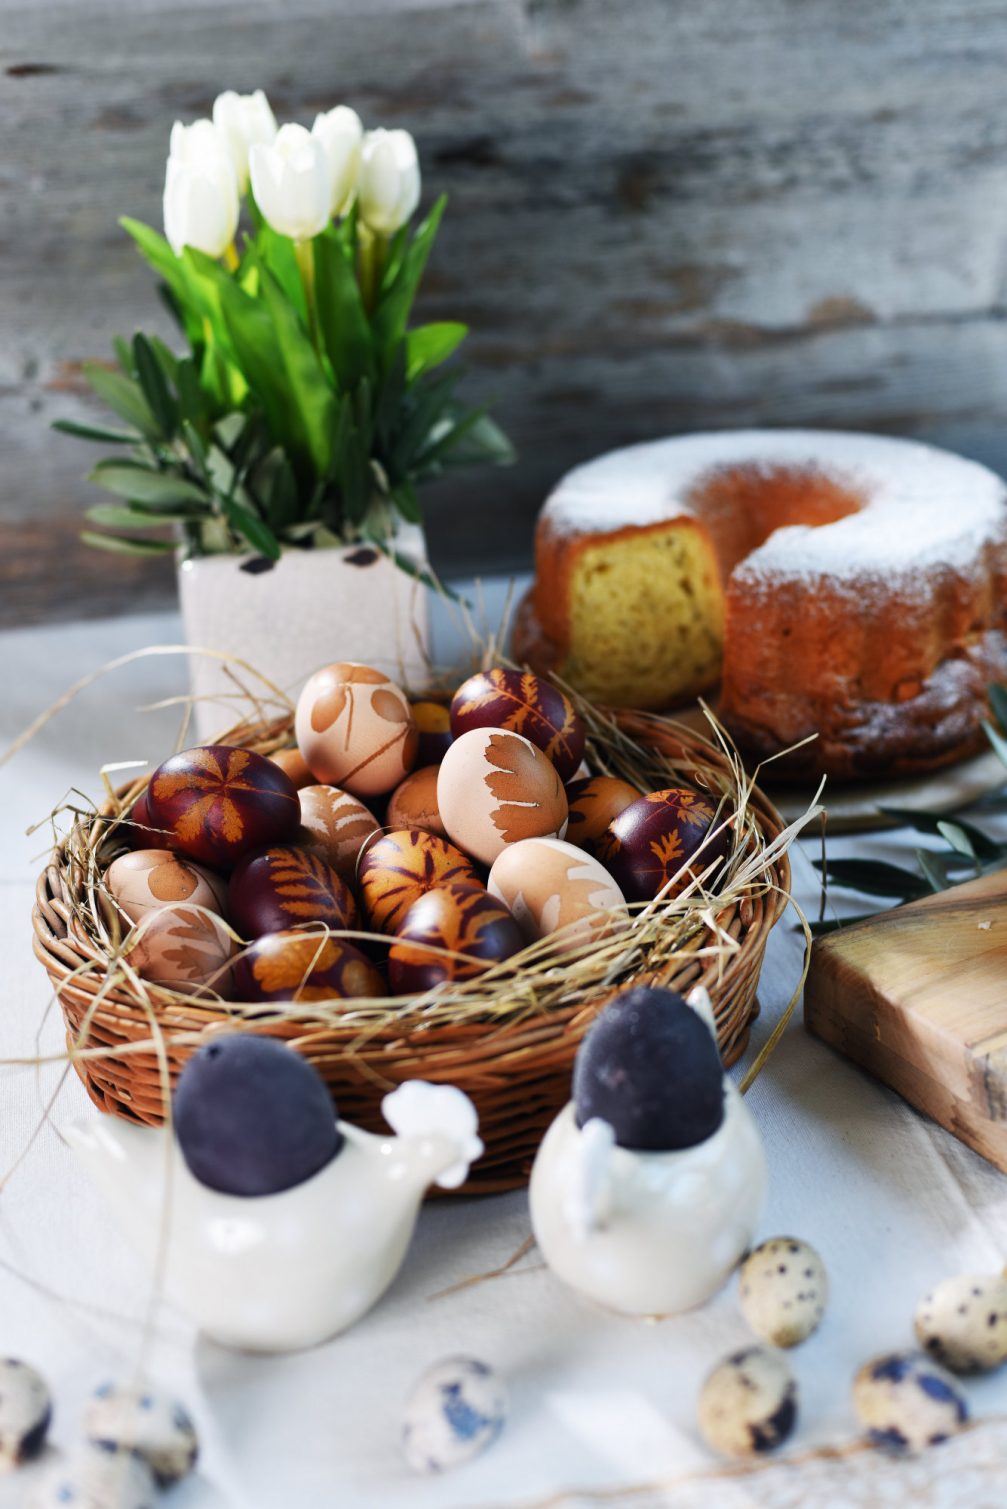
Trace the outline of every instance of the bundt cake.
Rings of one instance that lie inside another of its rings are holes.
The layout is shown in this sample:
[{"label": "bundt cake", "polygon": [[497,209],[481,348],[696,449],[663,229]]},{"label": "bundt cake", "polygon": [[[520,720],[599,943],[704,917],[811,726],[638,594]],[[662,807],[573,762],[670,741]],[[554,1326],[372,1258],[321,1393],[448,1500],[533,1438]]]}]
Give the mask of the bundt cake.
[{"label": "bundt cake", "polygon": [[818,736],[786,759],[786,773],[855,779],[938,768],[980,747],[988,684],[1007,679],[1007,491],[1001,479],[983,466],[922,444],[860,434],[758,430],[687,435],[613,452],[570,472],[542,509],[536,535],[536,579],[516,615],[514,656],[540,670],[553,670],[592,698],[615,705],[660,709],[721,683],[719,713],[744,749],[761,758]]}]

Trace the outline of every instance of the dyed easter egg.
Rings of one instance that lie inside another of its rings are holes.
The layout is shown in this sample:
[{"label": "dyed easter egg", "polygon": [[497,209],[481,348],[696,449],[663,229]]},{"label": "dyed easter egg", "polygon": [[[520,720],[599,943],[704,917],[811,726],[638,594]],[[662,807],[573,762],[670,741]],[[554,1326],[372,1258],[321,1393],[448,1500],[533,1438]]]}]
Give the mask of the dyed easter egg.
[{"label": "dyed easter egg", "polygon": [[298,795],[288,776],[267,758],[247,750],[224,745],[210,745],[191,749],[173,756],[154,772],[148,788],[147,810],[153,826],[168,829],[178,850],[204,863],[228,870],[250,850],[291,839],[300,821]]},{"label": "dyed easter egg", "polygon": [[88,1406],[85,1421],[85,1433],[91,1443],[109,1452],[133,1453],[145,1461],[160,1486],[166,1487],[187,1477],[194,1470],[199,1450],[195,1426],[186,1408],[178,1399],[143,1386],[105,1382],[96,1389]]},{"label": "dyed easter egg", "polygon": [[592,776],[567,783],[569,818],[566,839],[599,858],[611,824],[626,808],[639,799],[640,792],[623,780],[608,776]]},{"label": "dyed easter egg", "polygon": [[406,1404],[402,1428],[403,1451],[408,1465],[419,1474],[441,1474],[474,1460],[494,1443],[505,1426],[509,1407],[506,1387],[492,1367],[472,1357],[456,1356],[440,1361],[419,1379]]},{"label": "dyed easter egg", "polygon": [[172,1104],[174,1132],[189,1170],[200,1183],[224,1193],[248,1198],[278,1193],[303,1183],[338,1155],[344,1143],[330,1095],[319,1073],[291,1047],[275,1039],[242,1032],[217,1034],[187,1061],[178,1080]]},{"label": "dyed easter egg", "polygon": [[133,929],[126,957],[130,965],[143,978],[153,983],[185,993],[201,994],[207,989],[226,997],[231,989],[231,961],[235,945],[223,921],[211,913],[182,905],[147,910]]},{"label": "dyed easter egg", "polygon": [[470,860],[449,842],[435,835],[413,829],[389,832],[368,847],[360,860],[358,876],[365,907],[372,926],[379,931],[395,931],[414,902],[429,891],[458,881],[482,888],[482,881]]},{"label": "dyed easter egg", "polygon": [[448,706],[433,701],[421,700],[411,704],[418,735],[417,756],[417,766],[437,765],[453,740]]},{"label": "dyed easter egg", "polygon": [[417,829],[446,837],[446,833],[437,804],[438,766],[430,765],[414,771],[395,791],[388,802],[387,819],[389,827],[393,829]]},{"label": "dyed easter egg", "polygon": [[452,700],[450,712],[451,729],[455,738],[473,729],[488,728],[506,729],[522,735],[546,754],[564,782],[574,776],[583,756],[586,734],[585,726],[569,699],[551,683],[529,672],[496,668],[476,673],[459,687]]},{"label": "dyed easter egg", "polygon": [[270,758],[289,778],[297,791],[313,785],[316,779],[308,767],[299,749],[295,746],[274,752]]},{"label": "dyed easter egg", "polygon": [[365,840],[380,827],[371,810],[356,797],[334,786],[312,785],[300,791],[301,825],[297,843],[318,853],[348,882],[355,880],[358,857]]},{"label": "dyed easter egg", "polygon": [[187,902],[222,913],[226,899],[226,884],[218,877],[167,849],[146,849],[120,855],[108,868],[104,879],[110,894],[131,922],[137,922],[146,911]]},{"label": "dyed easter egg", "polygon": [[0,1473],[20,1466],[38,1456],[44,1446],[52,1416],[52,1402],[49,1388],[42,1376],[30,1365],[16,1358],[0,1359]]},{"label": "dyed easter egg", "polygon": [[520,734],[492,728],[474,728],[458,736],[444,757],[438,773],[437,798],[442,821],[452,841],[488,866],[493,863],[505,845],[536,836],[564,837],[569,806],[557,770],[539,748]]},{"label": "dyed easter egg", "polygon": [[338,663],[319,670],[307,682],[298,700],[295,724],[298,745],[307,764],[319,782],[335,785],[361,796],[385,793],[398,785],[416,762],[417,734],[412,710],[404,692],[381,672],[360,664]]},{"label": "dyed easter egg", "polygon": [[347,941],[309,930],[274,932],[257,939],[237,960],[234,973],[236,998],[245,1001],[319,1001],[338,998],[379,997],[386,993],[381,975],[360,951]]},{"label": "dyed easter egg", "polygon": [[[621,812],[610,825],[608,840],[603,844],[599,856],[629,900],[648,901],[668,886],[665,896],[673,896],[687,886],[692,878],[728,856],[730,849],[730,833],[726,828],[704,845],[708,833],[723,822],[725,814],[718,814],[711,803],[694,791],[683,788],[670,788],[641,797]],[[704,882],[708,890],[717,884],[717,870]]]},{"label": "dyed easter egg", "polygon": [[[519,926],[505,905],[488,894],[484,888],[460,883],[427,892],[410,906],[398,928],[389,956],[389,980],[394,994],[422,993],[447,980],[469,979],[520,951],[524,942]],[[451,950],[452,958],[431,950]]]},{"label": "dyed easter egg", "polygon": [[128,816],[120,830],[133,849],[172,849],[176,847],[173,836],[169,830],[154,827],[149,811],[146,788],[135,801]]},{"label": "dyed easter egg", "polygon": [[243,936],[252,939],[307,923],[322,923],[335,931],[357,926],[358,916],[353,893],[335,869],[314,852],[290,846],[280,846],[259,851],[246,857],[232,872],[229,889],[229,912],[235,927]]},{"label": "dyed easter egg", "polygon": [[487,883],[490,894],[500,899],[511,911],[526,938],[532,940],[563,930],[570,945],[604,938],[628,922],[627,902],[613,879],[600,863],[575,845],[557,839],[535,838],[506,846],[493,864]]}]

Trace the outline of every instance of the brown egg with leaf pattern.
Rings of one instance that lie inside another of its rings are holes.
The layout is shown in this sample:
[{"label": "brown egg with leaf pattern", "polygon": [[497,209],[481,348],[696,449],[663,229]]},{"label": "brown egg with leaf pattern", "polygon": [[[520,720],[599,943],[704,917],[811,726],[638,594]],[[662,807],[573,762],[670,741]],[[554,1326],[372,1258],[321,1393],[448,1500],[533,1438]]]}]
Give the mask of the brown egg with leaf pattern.
[{"label": "brown egg with leaf pattern", "polygon": [[625,808],[613,821],[599,850],[599,858],[629,900],[647,901],[661,894],[668,897],[676,896],[697,877],[710,870],[704,886],[715,892],[725,861],[731,850],[731,830],[727,823],[728,813],[718,812],[709,800],[691,788],[675,787],[647,794]]},{"label": "brown egg with leaf pattern", "polygon": [[567,796],[557,771],[545,754],[534,744],[520,734],[496,728],[475,728],[461,734],[450,747],[438,771],[437,800],[441,817],[451,841],[483,863],[490,866],[507,844],[534,837],[564,837],[568,816]]},{"label": "brown egg with leaf pattern", "polygon": [[417,829],[388,832],[366,847],[359,864],[358,875],[361,893],[371,926],[378,931],[392,932],[396,930],[411,905],[427,892],[460,881],[484,890],[480,876],[468,857],[447,840]]},{"label": "brown egg with leaf pattern", "polygon": [[639,798],[641,793],[627,782],[615,777],[601,775],[571,780],[566,787],[569,806],[569,817],[566,839],[598,858],[608,839],[608,829],[617,816]]},{"label": "brown egg with leaf pattern", "polygon": [[505,847],[493,865],[487,883],[488,892],[508,907],[528,942],[562,932],[563,942],[571,947],[612,937],[627,926],[629,918],[625,899],[614,879],[598,861],[575,844],[550,838],[535,838]]},{"label": "brown egg with leaf pattern", "polygon": [[215,995],[228,998],[232,987],[232,959],[236,945],[223,920],[211,912],[189,905],[170,905],[147,910],[124,940],[124,956],[130,967],[148,982],[184,993],[209,998]]},{"label": "brown egg with leaf pattern", "polygon": [[232,872],[229,888],[229,911],[233,924],[243,937],[252,939],[305,924],[320,923],[336,931],[355,928],[358,922],[358,911],[353,893],[335,869],[314,852],[293,846],[275,846],[249,855]]},{"label": "brown egg with leaf pattern", "polygon": [[447,836],[437,803],[438,766],[430,765],[414,771],[396,788],[389,800],[387,810],[387,824],[392,829],[418,829],[436,834],[442,837]]},{"label": "brown egg with leaf pattern", "polygon": [[300,818],[298,795],[288,776],[272,761],[247,749],[219,744],[196,747],[172,756],[155,771],[148,786],[146,808],[151,827],[169,832],[172,846],[200,862],[228,870],[244,855],[265,845],[282,843],[294,837]]},{"label": "brown egg with leaf pattern", "polygon": [[277,751],[267,757],[288,776],[294,786],[299,791],[316,783],[316,778],[308,767],[301,752],[295,745]]},{"label": "brown egg with leaf pattern", "polygon": [[360,950],[347,940],[335,938],[317,930],[272,932],[258,939],[237,958],[234,970],[235,998],[248,1002],[315,1002],[363,997],[376,998],[385,995],[385,985],[381,975]]},{"label": "brown egg with leaf pattern", "polygon": [[352,794],[333,786],[314,784],[300,791],[301,825],[297,838],[298,845],[316,851],[346,881],[352,884],[356,877],[358,859],[364,844],[379,828],[378,821],[368,807]]},{"label": "brown egg with leaf pattern", "polygon": [[363,798],[392,790],[414,766],[417,747],[417,730],[411,707],[405,693],[383,673],[369,666],[352,663],[335,663],[312,674],[298,699],[295,721],[297,743],[305,761],[318,782],[337,786]]},{"label": "brown egg with leaf pattern", "polygon": [[127,919],[135,924],[147,911],[187,903],[222,914],[226,903],[227,884],[218,876],[170,850],[156,848],[130,851],[116,858],[105,873],[105,884],[109,893]]},{"label": "brown egg with leaf pattern", "polygon": [[524,944],[521,930],[506,906],[480,886],[462,883],[453,883],[427,892],[411,905],[399,925],[389,956],[389,982],[394,995],[425,992],[447,981],[470,979],[519,952]]},{"label": "brown egg with leaf pattern", "polygon": [[571,779],[579,767],[585,748],[586,728],[569,698],[550,682],[530,672],[501,668],[494,668],[475,673],[457,689],[451,702],[450,725],[455,738],[476,728],[499,728],[521,734],[547,755],[564,782]]}]

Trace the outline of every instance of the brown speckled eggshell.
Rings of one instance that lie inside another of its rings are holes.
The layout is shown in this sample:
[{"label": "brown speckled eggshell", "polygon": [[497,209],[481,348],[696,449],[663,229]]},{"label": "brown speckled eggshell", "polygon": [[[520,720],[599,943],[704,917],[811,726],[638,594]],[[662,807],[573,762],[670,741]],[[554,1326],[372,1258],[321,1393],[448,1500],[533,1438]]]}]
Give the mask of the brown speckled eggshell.
[{"label": "brown speckled eggshell", "polygon": [[[713,804],[689,788],[671,788],[643,796],[622,811],[609,827],[609,837],[601,849],[601,859],[629,900],[646,901],[655,897],[675,876],[679,876],[664,894],[671,897],[684,889],[693,877],[730,853],[730,830],[725,828],[698,852],[711,828],[720,826],[727,814],[717,815]],[[715,889],[718,882],[715,870],[706,881],[707,889]]]},{"label": "brown speckled eggshell", "polygon": [[452,841],[484,864],[491,865],[506,844],[541,836],[564,837],[569,809],[565,791],[556,769],[538,747],[518,733],[492,728],[476,728],[458,735],[439,768],[437,798],[441,818]]},{"label": "brown speckled eggshell", "polygon": [[334,785],[362,797],[383,794],[398,785],[416,762],[417,732],[410,703],[402,689],[376,669],[358,664],[340,663],[322,668],[309,679],[298,700],[295,721],[297,741],[302,754],[318,782]]},{"label": "brown speckled eggshell", "polygon": [[339,874],[316,853],[292,846],[279,846],[254,853],[241,862],[232,873],[229,889],[229,910],[234,927],[245,937],[251,939],[311,922],[322,923],[335,931],[357,927],[358,913],[353,893]]},{"label": "brown speckled eggshell", "polygon": [[498,728],[521,734],[546,754],[564,782],[573,777],[582,759],[586,736],[585,725],[566,696],[549,682],[529,672],[497,668],[476,673],[459,687],[452,700],[450,712],[451,728],[455,738],[473,729]]},{"label": "brown speckled eggshell", "polygon": [[439,764],[453,739],[451,729],[449,708],[445,705],[427,699],[413,702],[412,709],[418,736],[416,763],[418,767]]},{"label": "brown speckled eggshell", "polygon": [[236,947],[223,921],[211,913],[184,906],[153,909],[145,913],[131,934],[132,940],[125,955],[130,965],[147,981],[188,994],[215,994],[227,999],[232,987],[230,960]]},{"label": "brown speckled eggshell", "polygon": [[436,834],[441,837],[447,837],[437,804],[438,766],[431,765],[415,771],[397,788],[389,800],[387,811],[387,825],[393,829],[418,829]]},{"label": "brown speckled eggshell", "polygon": [[[396,940],[389,953],[389,981],[393,994],[412,994],[429,990],[445,981],[469,979],[517,953],[523,946],[522,932],[506,907],[480,887],[459,883],[428,891],[410,906],[396,932]],[[432,949],[452,950],[449,957]]]},{"label": "brown speckled eggshell", "polygon": [[368,846],[361,859],[358,874],[363,899],[372,927],[377,931],[395,931],[410,906],[428,891],[455,882],[464,882],[484,890],[481,879],[471,861],[448,841],[418,829],[390,832]]},{"label": "brown speckled eggshell", "polygon": [[608,835],[607,830],[617,816],[640,797],[641,793],[622,779],[608,776],[596,776],[574,780],[566,785],[570,815],[565,839],[598,858]]},{"label": "brown speckled eggshell", "polygon": [[350,884],[355,880],[359,854],[365,842],[380,826],[369,808],[356,797],[335,787],[315,784],[300,791],[301,825],[297,840],[299,846],[309,848],[318,853]]},{"label": "brown speckled eggshell", "polygon": [[151,824],[169,831],[178,850],[204,863],[228,870],[244,855],[263,846],[281,843],[293,837],[301,819],[297,792],[286,774],[270,760],[248,750],[222,745],[210,745],[191,749],[173,756],[155,771],[149,784],[147,806]]},{"label": "brown speckled eggshell", "polygon": [[226,884],[217,876],[170,850],[159,848],[134,851],[121,855],[112,862],[105,874],[105,883],[110,894],[130,922],[137,922],[146,911],[187,902],[220,913],[226,902]]},{"label": "brown speckled eggshell", "polygon": [[348,941],[311,932],[285,931],[268,934],[255,941],[236,961],[234,972],[235,998],[246,1002],[315,1001],[361,997],[379,998],[385,994],[384,980],[371,962]]}]

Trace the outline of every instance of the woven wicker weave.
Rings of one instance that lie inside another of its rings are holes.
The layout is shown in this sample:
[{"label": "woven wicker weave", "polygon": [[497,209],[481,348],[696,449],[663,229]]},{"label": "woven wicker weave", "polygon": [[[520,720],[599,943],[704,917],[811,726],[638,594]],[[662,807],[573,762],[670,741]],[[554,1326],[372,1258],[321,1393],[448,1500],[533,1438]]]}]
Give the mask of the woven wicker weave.
[{"label": "woven wicker weave", "polygon": [[[330,1085],[342,1118],[372,1130],[384,1130],[379,1101],[390,1088],[412,1077],[462,1086],[477,1105],[486,1152],[475,1166],[466,1193],[489,1193],[521,1186],[547,1126],[569,1096],[573,1060],[579,1041],[612,991],[604,991],[538,1017],[516,1009],[511,1020],[498,1007],[492,1020],[438,1022],[436,1010],[411,1014],[407,1005],[361,1043],[358,1025],[284,1023],[263,1029],[291,1040]],[[81,828],[53,854],[38,883],[33,917],[35,953],[46,969],[64,1013],[71,1047],[113,1049],[109,1055],[74,1061],[91,1098],[103,1111],[150,1125],[163,1119],[163,1076],[151,1043],[150,1019],[126,981],[107,985],[109,959],[85,924],[85,870],[74,858],[82,843],[96,845],[121,801],[106,802],[99,820]],[[664,983],[685,991],[702,981],[713,997],[722,1056],[729,1065],[743,1052],[757,1007],[756,990],[769,932],[786,906],[791,872],[785,852],[772,861],[762,881],[719,912],[717,924],[740,945],[723,959],[680,956],[669,966],[636,974],[634,980]],[[199,1034],[228,1020],[226,1005],[201,1004],[158,990],[157,1012],[172,1082],[196,1044],[173,1041],[178,1034]],[[617,723],[631,738],[680,762],[701,758],[707,771],[721,762],[726,786],[730,762],[688,731],[649,715],[619,713]],[[289,720],[242,726],[227,741],[267,750],[289,742]],[[756,787],[747,803],[767,844],[784,826],[774,807]],[[147,1045],[131,1053],[124,1051],[131,1042]],[[696,951],[710,938],[698,935]]]}]

